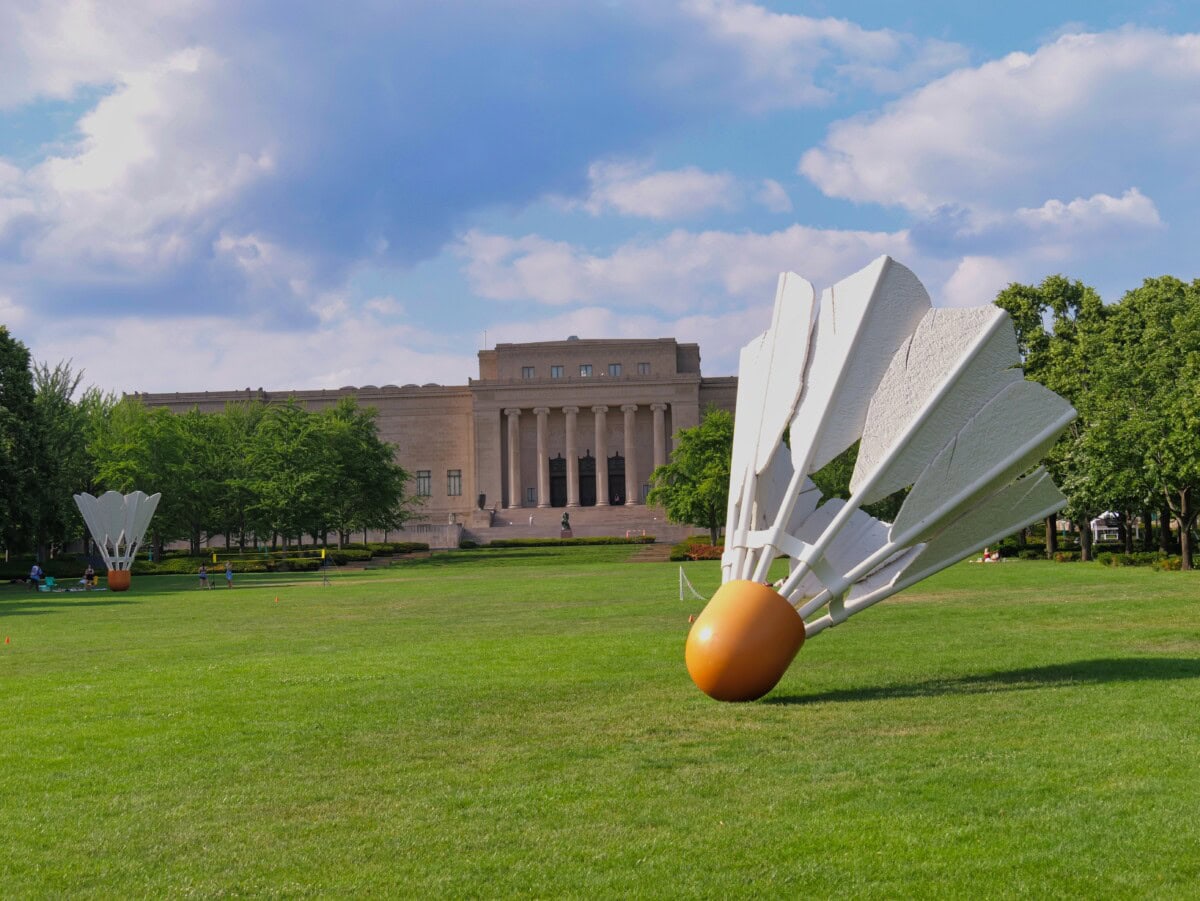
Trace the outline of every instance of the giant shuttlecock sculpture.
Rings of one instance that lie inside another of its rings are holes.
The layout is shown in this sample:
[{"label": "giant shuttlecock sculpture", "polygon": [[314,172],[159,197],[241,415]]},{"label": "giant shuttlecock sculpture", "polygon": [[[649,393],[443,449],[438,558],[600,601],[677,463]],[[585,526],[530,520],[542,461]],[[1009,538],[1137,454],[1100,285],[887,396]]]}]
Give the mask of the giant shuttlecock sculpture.
[{"label": "giant shuttlecock sculpture", "polygon": [[158,492],[150,497],[140,491],[125,495],[109,490],[98,498],[86,493],[74,495],[74,499],[107,566],[107,579],[110,590],[120,591],[129,589],[131,578],[130,569],[161,496]]},{"label": "giant shuttlecock sculpture", "polygon": [[[1023,378],[1014,331],[1008,314],[998,308],[932,309],[927,292],[912,272],[885,256],[823,292],[818,305],[811,284],[790,272],[780,276],[771,328],[741,350],[722,584],[693,625],[685,647],[688,671],[701,690],[719,700],[754,700],[774,688],[806,640],[1028,524],[1062,508],[1067,501],[1037,463],[1076,414],[1060,396]],[[848,499],[823,499],[808,476],[860,441]],[[892,524],[875,519],[860,507],[911,488]],[[771,563],[779,555],[789,557],[789,576],[772,586],[765,583]]]}]

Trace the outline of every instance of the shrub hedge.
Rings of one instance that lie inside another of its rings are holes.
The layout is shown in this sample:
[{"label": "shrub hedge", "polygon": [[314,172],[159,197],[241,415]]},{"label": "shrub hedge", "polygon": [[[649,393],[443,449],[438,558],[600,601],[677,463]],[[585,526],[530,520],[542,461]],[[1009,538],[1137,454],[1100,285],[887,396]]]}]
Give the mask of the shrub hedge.
[{"label": "shrub hedge", "polygon": [[[226,562],[232,563],[234,573],[249,573],[320,570],[322,548],[307,547],[266,552],[208,549],[200,556],[193,556],[182,550],[166,551],[161,560],[151,562],[143,556],[133,562],[132,573],[136,575],[197,575],[200,564],[204,563],[213,574],[223,572]],[[420,542],[374,542],[369,545],[349,544],[342,549],[326,548],[329,564],[338,566],[368,560],[373,557],[429,551],[429,544]],[[50,560],[42,565],[46,575],[63,580],[81,578],[87,566],[86,561],[72,556]],[[21,557],[0,563],[0,582],[27,578],[34,559]]]},{"label": "shrub hedge", "polygon": [[[57,580],[62,579],[77,579],[81,578],[87,566],[86,562],[73,558],[58,558],[45,562],[42,566],[45,573]],[[7,581],[27,578],[34,561],[33,558],[19,559],[13,558],[6,562],[0,562],[0,580]]]},{"label": "shrub hedge", "polygon": [[[225,561],[213,564],[210,558],[188,557],[186,558],[174,558],[152,563],[148,561],[140,560],[134,562],[132,569],[133,575],[197,575],[201,562],[209,568],[210,575],[217,577],[224,572]],[[252,573],[298,571],[314,571],[320,569],[321,559],[311,557],[286,557],[272,558],[249,557],[229,560],[235,573]]]},{"label": "shrub hedge", "polygon": [[1167,555],[1160,551],[1140,552],[1129,554],[1106,551],[1097,554],[1096,561],[1102,565],[1115,567],[1136,566],[1151,566],[1165,570],[1181,570],[1181,557],[1174,555]]}]

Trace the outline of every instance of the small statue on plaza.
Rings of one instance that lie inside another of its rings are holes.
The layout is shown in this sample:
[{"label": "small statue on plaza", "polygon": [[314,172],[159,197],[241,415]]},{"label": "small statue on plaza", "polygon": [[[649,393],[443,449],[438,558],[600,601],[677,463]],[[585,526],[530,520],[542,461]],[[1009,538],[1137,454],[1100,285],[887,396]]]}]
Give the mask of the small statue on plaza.
[{"label": "small statue on plaza", "polygon": [[561,529],[564,531],[569,531],[571,528],[569,516],[569,512],[564,512],[561,519]]}]

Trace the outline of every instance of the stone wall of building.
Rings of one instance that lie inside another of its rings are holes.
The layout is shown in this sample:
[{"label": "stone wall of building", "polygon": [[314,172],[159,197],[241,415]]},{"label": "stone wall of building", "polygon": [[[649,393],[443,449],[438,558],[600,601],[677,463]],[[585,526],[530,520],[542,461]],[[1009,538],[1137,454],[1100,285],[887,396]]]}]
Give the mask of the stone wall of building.
[{"label": "stone wall of building", "polygon": [[[424,522],[441,525],[456,521],[473,528],[489,526],[495,511],[587,504],[590,484],[598,507],[612,503],[632,507],[642,504],[651,471],[668,458],[676,431],[695,426],[709,404],[732,410],[736,399],[736,377],[702,378],[698,346],[667,339],[573,340],[503,345],[479,353],[479,377],[462,386],[412,385],[283,392],[255,390],[138,395],[149,405],[167,407],[177,412],[222,410],[229,401],[281,402],[291,397],[311,410],[327,407],[348,396],[377,411],[380,437],[396,446],[396,461],[430,488],[421,512]],[[610,459],[615,472],[623,464],[626,475],[607,479]],[[596,477],[589,483],[583,471],[594,464]]]}]

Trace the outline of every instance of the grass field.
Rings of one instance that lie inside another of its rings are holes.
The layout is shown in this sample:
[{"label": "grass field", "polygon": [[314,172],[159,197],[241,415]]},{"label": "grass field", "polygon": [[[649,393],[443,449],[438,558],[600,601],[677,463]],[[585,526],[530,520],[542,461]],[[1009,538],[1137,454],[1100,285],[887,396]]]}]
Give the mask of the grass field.
[{"label": "grass field", "polygon": [[[455,553],[319,584],[240,579],[237,590],[197,591],[191,578],[142,577],[128,594],[34,594],[18,587],[0,591],[0,697],[0,896],[86,895],[667,896],[1169,897],[1200,896],[1200,578],[1191,574],[1024,562],[955,568],[813,640],[776,691],[755,705],[718,705],[694,690],[681,661],[688,614],[701,606],[677,601],[675,564],[629,562],[630,548],[604,547]],[[702,593],[716,589],[717,564],[694,563],[686,571]]]}]

